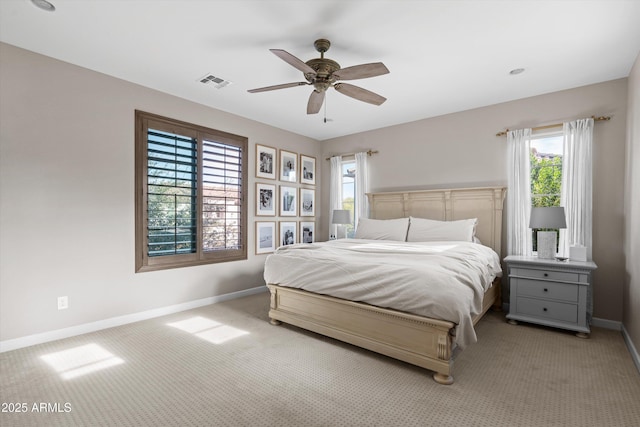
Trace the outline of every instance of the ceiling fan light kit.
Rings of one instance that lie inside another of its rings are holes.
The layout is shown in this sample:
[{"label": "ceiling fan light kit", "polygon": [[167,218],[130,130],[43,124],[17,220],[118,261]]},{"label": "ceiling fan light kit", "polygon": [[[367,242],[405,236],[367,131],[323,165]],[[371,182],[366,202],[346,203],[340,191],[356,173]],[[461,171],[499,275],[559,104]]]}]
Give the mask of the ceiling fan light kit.
[{"label": "ceiling fan light kit", "polygon": [[354,85],[336,82],[340,80],[353,80],[373,77],[389,73],[387,67],[381,62],[358,65],[342,69],[336,61],[324,57],[324,53],[330,48],[330,41],[325,39],[317,39],[313,45],[319,53],[320,57],[304,62],[282,49],[270,49],[271,52],[303,73],[306,82],[288,83],[247,90],[251,93],[255,93],[305,85],[313,85],[314,89],[309,98],[307,106],[307,114],[315,114],[319,112],[324,102],[326,90],[333,87],[340,93],[361,101],[380,106],[387,99],[375,93]]}]

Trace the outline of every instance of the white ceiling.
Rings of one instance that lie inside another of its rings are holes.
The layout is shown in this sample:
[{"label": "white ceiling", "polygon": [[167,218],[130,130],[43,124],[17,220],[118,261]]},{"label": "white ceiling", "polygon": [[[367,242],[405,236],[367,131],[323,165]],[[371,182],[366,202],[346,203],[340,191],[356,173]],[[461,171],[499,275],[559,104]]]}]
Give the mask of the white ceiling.
[{"label": "white ceiling", "polygon": [[[571,1],[512,1],[302,0],[51,0],[57,11],[47,12],[35,7],[30,0],[0,0],[0,40],[23,48],[267,124],[321,140],[531,96],[619,78],[627,77],[640,49],[640,0]],[[330,88],[326,101],[326,124],[324,107],[318,115],[306,115],[306,103],[312,89],[311,85],[253,94],[247,93],[248,89],[303,80],[302,73],[269,52],[270,48],[283,49],[305,61],[319,56],[312,45],[317,38],[327,38],[333,43],[326,55],[344,67],[381,60],[389,69],[391,74],[349,82],[389,98],[381,107],[357,101]],[[209,73],[233,82],[221,90],[199,83],[199,78]],[[524,67],[526,72],[513,76],[508,71]]]}]

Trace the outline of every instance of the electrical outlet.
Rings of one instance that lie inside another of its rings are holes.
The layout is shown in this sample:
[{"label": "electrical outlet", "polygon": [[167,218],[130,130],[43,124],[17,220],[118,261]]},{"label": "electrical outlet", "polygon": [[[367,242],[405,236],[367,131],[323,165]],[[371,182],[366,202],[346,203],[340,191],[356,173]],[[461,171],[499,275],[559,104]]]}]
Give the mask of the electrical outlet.
[{"label": "electrical outlet", "polygon": [[68,308],[69,306],[68,301],[68,297],[66,296],[60,296],[62,297],[58,297],[58,310],[63,310]]}]

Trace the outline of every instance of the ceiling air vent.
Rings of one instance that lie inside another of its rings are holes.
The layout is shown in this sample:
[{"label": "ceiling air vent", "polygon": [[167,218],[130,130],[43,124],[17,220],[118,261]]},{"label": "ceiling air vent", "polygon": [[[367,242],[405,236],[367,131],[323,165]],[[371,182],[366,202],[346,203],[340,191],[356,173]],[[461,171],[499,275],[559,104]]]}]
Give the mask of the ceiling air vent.
[{"label": "ceiling air vent", "polygon": [[223,79],[219,77],[217,77],[211,74],[207,74],[198,80],[202,83],[217,88],[215,89],[220,89],[232,83],[232,82]]}]

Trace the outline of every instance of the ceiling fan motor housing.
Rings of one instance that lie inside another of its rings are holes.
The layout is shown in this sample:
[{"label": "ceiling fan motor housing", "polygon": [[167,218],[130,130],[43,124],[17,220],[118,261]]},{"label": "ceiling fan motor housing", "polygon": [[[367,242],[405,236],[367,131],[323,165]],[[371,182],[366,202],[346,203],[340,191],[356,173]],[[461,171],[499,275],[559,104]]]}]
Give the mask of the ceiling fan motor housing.
[{"label": "ceiling fan motor housing", "polygon": [[314,85],[315,89],[319,91],[323,91],[330,87],[335,82],[335,78],[331,74],[340,69],[340,65],[335,61],[325,58],[315,58],[317,59],[312,59],[306,62],[307,65],[316,71],[316,74],[305,74],[305,78]]},{"label": "ceiling fan motor housing", "polygon": [[306,79],[309,83],[313,84],[316,91],[321,92],[325,91],[337,80],[331,75],[336,71],[340,69],[340,66],[337,62],[330,59],[324,58],[324,53],[329,49],[331,44],[329,40],[325,39],[319,39],[314,42],[315,49],[321,54],[321,57],[307,61],[306,64],[313,69],[316,73],[315,75],[310,73],[304,75]]}]

